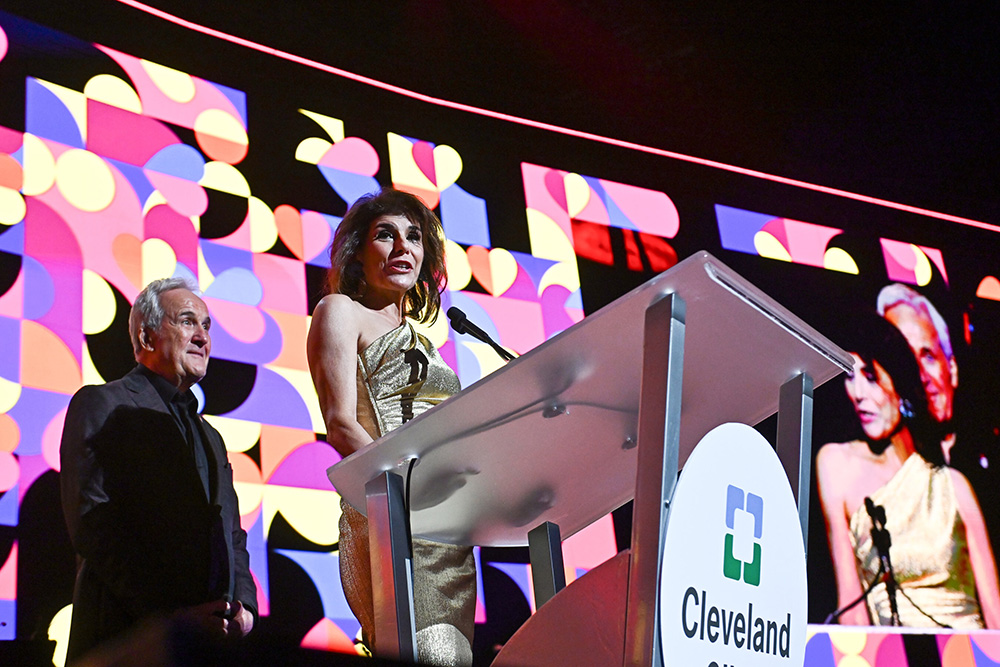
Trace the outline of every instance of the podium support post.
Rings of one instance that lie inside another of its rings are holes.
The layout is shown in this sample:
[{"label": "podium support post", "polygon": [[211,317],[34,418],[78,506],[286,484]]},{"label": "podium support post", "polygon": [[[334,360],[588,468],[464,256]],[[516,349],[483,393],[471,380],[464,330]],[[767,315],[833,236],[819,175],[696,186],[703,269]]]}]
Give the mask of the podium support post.
[{"label": "podium support post", "polygon": [[678,473],[683,362],[686,304],[678,294],[671,293],[650,305],[645,312],[637,444],[637,469],[633,513],[630,569],[626,608],[624,665],[662,666],[659,632],[659,573],[669,501]]},{"label": "podium support post", "polygon": [[408,530],[402,476],[390,471],[373,478],[365,485],[369,535],[375,627],[378,655],[413,663],[417,661],[413,596],[412,549]]},{"label": "podium support post", "polygon": [[566,586],[564,565],[559,527],[555,523],[545,522],[528,532],[529,552],[536,609],[540,607]]},{"label": "podium support post", "polygon": [[808,545],[809,503],[811,476],[811,444],[813,425],[813,380],[807,373],[800,373],[781,386],[779,396],[776,442],[776,451],[789,479],[792,492],[797,501],[804,546]]}]

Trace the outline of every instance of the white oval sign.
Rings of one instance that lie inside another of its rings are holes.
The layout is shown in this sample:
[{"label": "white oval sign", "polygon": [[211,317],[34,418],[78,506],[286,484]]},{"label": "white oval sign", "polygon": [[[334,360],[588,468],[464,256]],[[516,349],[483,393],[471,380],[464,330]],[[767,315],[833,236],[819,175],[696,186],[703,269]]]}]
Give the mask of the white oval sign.
[{"label": "white oval sign", "polygon": [[760,665],[801,666],[804,662],[807,616],[806,558],[797,509],[787,478],[778,457],[766,439],[749,426],[729,422],[712,430],[702,439],[687,460],[671,499],[661,565],[660,628],[664,664],[697,667],[740,667]]}]

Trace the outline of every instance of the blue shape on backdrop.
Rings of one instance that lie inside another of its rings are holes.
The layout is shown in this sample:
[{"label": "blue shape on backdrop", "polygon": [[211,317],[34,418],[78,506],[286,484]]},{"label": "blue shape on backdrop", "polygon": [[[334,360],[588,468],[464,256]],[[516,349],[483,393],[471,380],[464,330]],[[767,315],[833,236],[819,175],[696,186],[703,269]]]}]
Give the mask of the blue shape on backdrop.
[{"label": "blue shape on backdrop", "polygon": [[263,297],[263,289],[259,280],[252,271],[241,267],[235,267],[216,274],[215,278],[205,291],[205,295],[210,297],[251,306],[259,305]]},{"label": "blue shape on backdrop", "polygon": [[459,377],[461,387],[466,388],[475,382],[482,378],[483,373],[477,357],[464,343],[455,343],[454,347],[456,363],[457,367],[456,372]]},{"label": "blue shape on backdrop", "polygon": [[144,168],[161,173],[197,183],[204,176],[205,168],[205,160],[201,153],[193,147],[183,143],[165,146],[145,162]]},{"label": "blue shape on backdrop", "polygon": [[246,103],[246,94],[240,90],[234,89],[218,83],[212,82],[208,82],[214,87],[220,91],[234,106],[242,121],[243,127],[246,128],[248,121]]},{"label": "blue shape on backdrop", "polygon": [[340,579],[339,556],[328,552],[301,551],[276,548],[275,552],[285,556],[292,560],[304,570],[312,581],[321,599],[325,617],[332,619],[350,618],[353,616],[343,591]]},{"label": "blue shape on backdrop", "polygon": [[[265,322],[265,330],[263,335],[259,340],[248,343],[237,339],[216,321],[211,329],[212,343],[212,353],[214,357],[262,365],[270,363],[276,359],[281,353],[283,344],[283,338],[281,330],[274,318],[264,311],[259,311]],[[311,426],[307,426],[307,430],[311,430]]]},{"label": "blue shape on backdrop", "polygon": [[257,370],[256,380],[248,398],[236,409],[222,416],[273,425],[308,430],[312,430],[312,422],[307,408],[297,390],[285,379],[273,371],[261,366]]},{"label": "blue shape on backdrop", "polygon": [[0,600],[0,641],[10,641],[16,639],[16,600]]},{"label": "blue shape on backdrop", "polygon": [[137,195],[140,205],[144,204],[151,194],[155,191],[155,187],[150,183],[142,168],[125,162],[104,157],[105,160],[121,173],[131,186]]},{"label": "blue shape on backdrop", "polygon": [[269,600],[270,596],[268,570],[267,545],[263,530],[264,519],[262,511],[258,516],[257,520],[247,531],[247,541],[246,546],[250,560],[250,566],[262,590],[264,597]]},{"label": "blue shape on backdrop", "polygon": [[43,264],[31,256],[24,255],[22,261],[23,284],[24,288],[23,309],[23,318],[31,320],[38,320],[44,317],[49,311],[54,303],[56,291],[53,279]]},{"label": "blue shape on backdrop", "polygon": [[1000,666],[1000,662],[991,659],[976,642],[976,636],[974,635],[969,637],[976,667],[996,667]]},{"label": "blue shape on backdrop", "polygon": [[22,387],[18,402],[7,412],[19,425],[21,432],[20,442],[14,452],[19,456],[41,455],[42,438],[44,431],[55,416],[62,410],[68,406],[71,396],[27,387]]},{"label": "blue shape on backdrop", "polygon": [[0,230],[0,250],[14,254],[23,255],[24,251],[24,226],[21,222]]},{"label": "blue shape on backdrop", "polygon": [[479,245],[487,248],[491,248],[486,204],[484,200],[468,193],[455,183],[440,192],[440,209],[442,224],[447,238],[462,245]]},{"label": "blue shape on backdrop", "polygon": [[228,269],[237,268],[242,268],[252,272],[253,268],[253,253],[250,251],[232,247],[210,241],[202,238],[199,244],[206,263],[213,274],[217,276]]},{"label": "blue shape on backdrop", "polygon": [[21,348],[20,339],[21,320],[0,316],[0,340],[5,341],[0,348],[0,377],[16,383],[20,382],[20,352]]},{"label": "blue shape on backdrop", "polygon": [[321,173],[338,195],[350,206],[361,196],[378,191],[381,187],[377,180],[373,177],[346,171],[322,165],[318,165]]},{"label": "blue shape on backdrop", "polygon": [[83,149],[85,146],[80,129],[75,118],[59,97],[34,78],[26,78],[25,104],[25,132],[72,147]]},{"label": "blue shape on backdrop", "polygon": [[769,222],[775,219],[775,216],[767,215],[716,204],[715,208],[722,246],[726,249],[757,255],[757,251],[754,242],[754,236]]},{"label": "blue shape on backdrop", "polygon": [[608,215],[610,226],[637,231],[639,230],[634,223],[625,215],[614,201],[597,178],[584,176],[585,180],[604,205]]},{"label": "blue shape on backdrop", "polygon": [[526,253],[510,251],[517,263],[528,275],[531,279],[537,292],[539,286],[544,275],[550,268],[558,263],[557,261],[548,259],[540,258]]},{"label": "blue shape on backdrop", "polygon": [[0,495],[0,525],[7,526],[15,526],[18,524],[19,512],[19,491],[20,483],[14,485],[11,489]]},{"label": "blue shape on backdrop", "polygon": [[489,562],[487,564],[501,571],[508,576],[511,580],[515,582],[527,601],[531,602],[531,587],[529,582],[528,565],[517,563]]},{"label": "blue shape on backdrop", "polygon": [[834,655],[833,646],[828,634],[821,632],[814,635],[807,643],[805,650],[805,657],[804,664],[810,667],[836,667],[836,661]]}]

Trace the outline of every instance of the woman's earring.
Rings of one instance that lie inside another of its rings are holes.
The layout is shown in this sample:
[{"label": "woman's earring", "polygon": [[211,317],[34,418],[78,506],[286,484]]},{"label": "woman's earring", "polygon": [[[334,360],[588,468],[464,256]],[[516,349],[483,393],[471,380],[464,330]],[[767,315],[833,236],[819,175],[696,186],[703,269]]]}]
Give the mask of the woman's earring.
[{"label": "woman's earring", "polygon": [[904,398],[900,401],[899,410],[900,413],[903,418],[909,419],[913,418],[914,414],[913,410],[912,405],[909,400]]}]

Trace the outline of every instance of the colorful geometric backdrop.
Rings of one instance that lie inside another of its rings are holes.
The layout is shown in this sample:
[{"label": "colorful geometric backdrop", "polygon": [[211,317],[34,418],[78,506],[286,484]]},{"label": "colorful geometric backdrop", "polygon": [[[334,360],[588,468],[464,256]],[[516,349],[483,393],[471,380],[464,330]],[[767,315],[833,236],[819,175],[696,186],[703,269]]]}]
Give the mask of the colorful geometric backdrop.
[{"label": "colorful geometric backdrop", "polygon": [[[0,639],[65,635],[72,569],[57,502],[58,449],[66,405],[79,386],[115,379],[132,365],[126,322],[131,301],[150,279],[173,275],[187,277],[201,288],[214,320],[210,375],[195,390],[206,418],[223,434],[230,452],[264,625],[297,631],[303,646],[349,650],[358,628],[341,593],[336,553],[338,498],[324,472],[340,458],[323,440],[324,427],[306,364],[304,341],[329,261],[328,245],[346,207],[384,182],[415,193],[440,214],[447,237],[448,284],[443,307],[455,305],[508,349],[523,353],[572,325],[604,303],[701,247],[718,254],[796,311],[800,299],[808,320],[825,290],[832,302],[866,283],[843,283],[851,278],[951,289],[946,243],[933,243],[933,236],[958,225],[930,217],[847,201],[855,216],[833,225],[781,217],[781,210],[802,218],[817,194],[674,162],[666,173],[684,172],[718,188],[711,197],[692,187],[659,185],[647,156],[637,157],[633,172],[573,158],[573,144],[550,151],[530,147],[505,161],[481,156],[502,149],[494,138],[473,142],[445,131],[411,137],[419,122],[353,123],[349,100],[333,97],[321,108],[282,107],[279,118],[254,115],[261,89],[246,90],[173,68],[147,53],[123,53],[0,13],[0,90],[6,97],[0,139],[0,527]],[[482,550],[478,623],[486,628],[513,596],[525,615],[533,605],[524,555]],[[899,664],[900,636],[818,633],[809,640],[810,665]],[[466,387],[502,363],[489,346],[453,333],[442,317],[426,331]],[[622,523],[610,516],[566,542],[568,581],[614,554],[621,545]],[[981,262],[965,277],[958,303],[989,331],[1000,295],[999,265]],[[1000,651],[995,641],[964,636],[940,639],[947,665],[997,664]],[[518,193],[491,186],[481,165],[506,164],[502,180],[519,183]],[[286,126],[281,152],[255,153],[275,126]],[[66,567],[48,586],[39,583],[37,558]],[[280,172],[307,170],[314,180],[282,190]],[[768,207],[734,195],[749,183],[768,194]],[[996,248],[998,229],[962,229]],[[61,58],[85,64],[63,69]],[[861,221],[878,220],[873,235]]]}]

